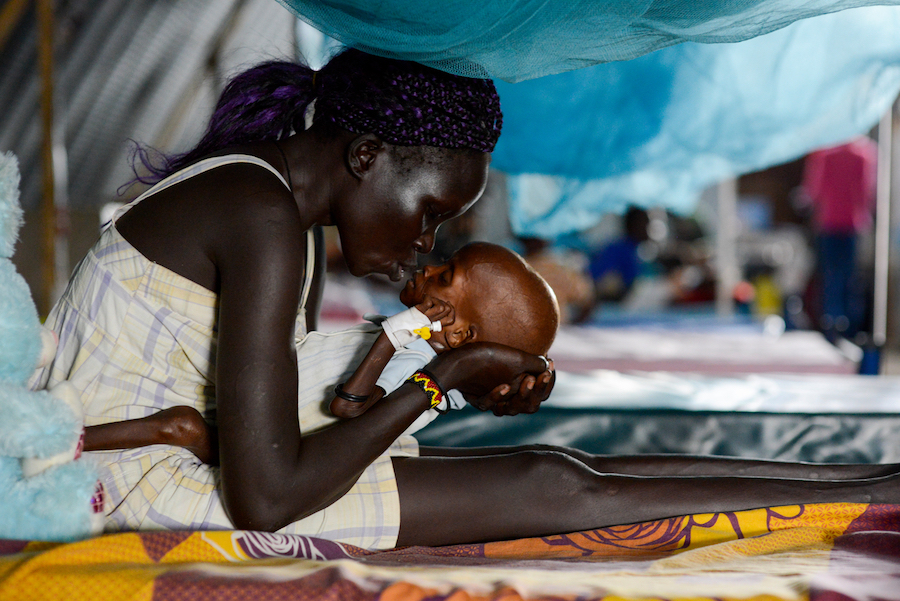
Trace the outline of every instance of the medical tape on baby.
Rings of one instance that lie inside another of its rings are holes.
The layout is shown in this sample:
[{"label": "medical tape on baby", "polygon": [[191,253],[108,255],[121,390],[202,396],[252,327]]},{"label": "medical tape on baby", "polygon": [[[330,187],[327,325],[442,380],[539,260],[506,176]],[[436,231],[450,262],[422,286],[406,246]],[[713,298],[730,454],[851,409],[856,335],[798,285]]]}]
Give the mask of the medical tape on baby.
[{"label": "medical tape on baby", "polygon": [[420,338],[429,339],[432,332],[441,331],[441,321],[432,322],[420,311],[414,307],[385,319],[381,324],[384,331],[396,350],[404,347]]},{"label": "medical tape on baby", "polygon": [[[409,377],[406,381],[414,384],[428,396],[431,409],[437,409],[439,405],[443,402],[446,396],[437,381],[431,374],[424,370],[418,370]],[[448,408],[439,412],[446,413],[449,408],[449,399],[448,402]]]}]

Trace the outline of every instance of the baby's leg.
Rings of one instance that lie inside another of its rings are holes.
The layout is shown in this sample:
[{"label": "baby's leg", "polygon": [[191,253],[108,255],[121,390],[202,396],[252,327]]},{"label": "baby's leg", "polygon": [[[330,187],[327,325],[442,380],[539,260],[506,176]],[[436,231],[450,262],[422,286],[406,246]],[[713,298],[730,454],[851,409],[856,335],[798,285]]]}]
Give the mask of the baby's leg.
[{"label": "baby's leg", "polygon": [[393,458],[400,498],[401,524],[398,545],[441,545],[542,536],[666,518],[688,514],[744,510],[772,506],[827,502],[900,503],[900,475],[841,481],[754,477],[716,476],[636,476],[599,473],[567,453],[547,450],[529,450],[488,456]]},{"label": "baby's leg", "polygon": [[218,449],[216,432],[205,421],[196,409],[186,406],[176,406],[143,418],[86,427],[84,449],[86,451],[129,449],[158,444],[165,444],[184,448],[192,452],[204,463],[213,464],[218,463]]}]

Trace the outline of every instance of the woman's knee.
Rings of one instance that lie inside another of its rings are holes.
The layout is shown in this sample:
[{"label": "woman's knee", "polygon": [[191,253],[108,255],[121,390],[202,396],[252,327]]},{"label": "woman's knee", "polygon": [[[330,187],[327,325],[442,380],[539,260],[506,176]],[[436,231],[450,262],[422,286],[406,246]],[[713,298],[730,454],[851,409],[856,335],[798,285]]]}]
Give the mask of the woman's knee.
[{"label": "woman's knee", "polygon": [[545,445],[535,445],[514,455],[519,464],[515,473],[526,482],[536,487],[550,498],[557,498],[562,495],[568,497],[597,493],[600,484],[601,476],[582,461],[562,448]]},{"label": "woman's knee", "polygon": [[514,452],[519,452],[524,451],[542,453],[554,453],[564,455],[574,459],[585,465],[591,465],[586,462],[595,456],[580,450],[566,447],[540,443],[535,444],[531,444],[514,447]]}]

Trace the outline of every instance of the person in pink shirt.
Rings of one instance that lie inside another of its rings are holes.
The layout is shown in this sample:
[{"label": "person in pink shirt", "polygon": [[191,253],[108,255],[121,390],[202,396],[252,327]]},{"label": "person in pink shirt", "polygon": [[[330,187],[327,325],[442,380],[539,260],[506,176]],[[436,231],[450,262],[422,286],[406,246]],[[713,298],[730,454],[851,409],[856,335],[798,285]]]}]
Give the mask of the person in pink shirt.
[{"label": "person in pink shirt", "polygon": [[862,328],[864,309],[863,293],[857,266],[857,248],[859,235],[871,229],[876,180],[877,144],[868,137],[858,137],[844,144],[815,151],[806,157],[804,165],[803,190],[812,205],[822,292],[820,327],[831,341],[837,336],[852,337]]}]

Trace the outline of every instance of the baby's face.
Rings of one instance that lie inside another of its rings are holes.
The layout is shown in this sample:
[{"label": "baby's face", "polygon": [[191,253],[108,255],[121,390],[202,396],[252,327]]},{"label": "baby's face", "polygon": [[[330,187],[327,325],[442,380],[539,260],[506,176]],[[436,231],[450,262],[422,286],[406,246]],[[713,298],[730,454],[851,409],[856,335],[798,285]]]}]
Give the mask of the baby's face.
[{"label": "baby's face", "polygon": [[502,307],[504,300],[511,301],[515,299],[515,288],[516,281],[509,268],[507,255],[490,245],[480,244],[470,244],[460,249],[445,264],[426,267],[421,271],[415,273],[400,293],[400,300],[407,306],[411,307],[421,302],[425,295],[441,300],[451,306],[454,312],[453,322],[432,335],[429,342],[437,353],[475,341],[499,341],[498,328],[502,328],[505,322],[502,318]]}]

